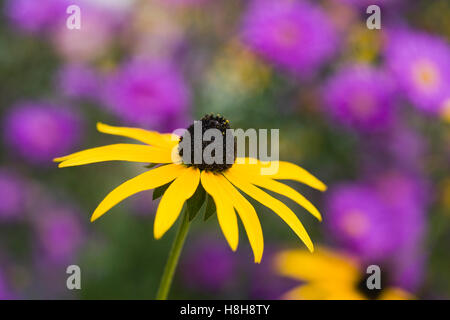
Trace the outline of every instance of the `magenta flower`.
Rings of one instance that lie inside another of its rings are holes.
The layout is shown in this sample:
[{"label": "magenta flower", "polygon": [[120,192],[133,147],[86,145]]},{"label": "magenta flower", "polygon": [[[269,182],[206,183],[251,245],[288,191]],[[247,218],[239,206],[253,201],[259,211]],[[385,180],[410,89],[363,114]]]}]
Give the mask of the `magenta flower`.
[{"label": "magenta flower", "polygon": [[332,237],[345,249],[368,261],[397,261],[396,257],[414,252],[419,253],[426,225],[426,207],[429,201],[427,186],[423,181],[401,171],[393,170],[394,171],[373,172],[373,177],[364,182],[346,183],[337,185],[332,188],[326,202],[328,216],[326,220]]},{"label": "magenta flower", "polygon": [[24,31],[33,33],[47,31],[52,27],[53,27],[57,20],[63,21],[65,19],[66,15],[67,2],[60,0],[7,0],[5,4],[4,12],[13,25]]},{"label": "magenta flower", "polygon": [[254,0],[250,4],[244,17],[241,33],[242,42],[268,61],[284,69],[300,76],[309,76],[336,52],[337,36],[329,19],[320,7],[304,1],[272,0]]},{"label": "magenta flower", "polygon": [[422,110],[432,113],[439,113],[444,106],[445,102],[450,98],[450,47],[444,40],[435,36],[429,34],[402,30],[393,32],[389,34],[386,52],[386,63],[395,78],[398,82],[405,95],[414,106]]},{"label": "magenta flower", "polygon": [[365,65],[356,65],[346,67],[340,70],[328,80],[323,89],[323,107],[326,113],[331,115],[337,122],[348,127],[365,132],[371,132],[388,128],[393,123],[395,103],[394,89],[392,84],[384,72]]},{"label": "magenta flower", "polygon": [[81,133],[81,124],[80,117],[70,109],[45,102],[23,102],[15,105],[8,111],[4,120],[4,136],[6,145],[10,147],[13,152],[18,155],[26,161],[35,164],[46,164],[50,165],[53,158],[72,151],[80,139]]},{"label": "magenta flower", "polygon": [[188,108],[190,95],[189,90],[181,75],[173,66],[166,63],[133,62],[123,66],[109,79],[104,92],[104,99],[108,108],[125,123],[150,127],[153,129],[176,129],[186,115]]},{"label": "magenta flower", "polygon": [[390,255],[395,247],[396,242],[394,229],[389,220],[390,213],[389,209],[379,198],[376,192],[371,186],[360,183],[352,184],[339,184],[330,189],[326,204],[328,216],[326,220],[328,229],[335,240],[346,249],[355,254],[368,260],[373,259],[377,260]]}]

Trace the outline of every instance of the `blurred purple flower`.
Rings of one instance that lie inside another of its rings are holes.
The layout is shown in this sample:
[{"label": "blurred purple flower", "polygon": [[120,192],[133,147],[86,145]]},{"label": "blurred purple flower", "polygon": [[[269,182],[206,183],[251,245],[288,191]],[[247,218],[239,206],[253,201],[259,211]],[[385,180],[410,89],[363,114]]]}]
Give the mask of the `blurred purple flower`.
[{"label": "blurred purple flower", "polygon": [[206,292],[211,292],[215,293],[220,292],[229,287],[236,280],[237,266],[237,262],[236,257],[233,253],[222,241],[218,241],[210,236],[203,236],[192,243],[181,263],[182,267],[180,268],[182,280],[188,287]]},{"label": "blurred purple flower", "polygon": [[390,211],[380,200],[375,190],[368,185],[353,183],[355,184],[340,184],[335,186],[331,189],[326,202],[327,222],[327,226],[333,238],[341,245],[352,253],[368,260],[374,259],[377,260],[385,257],[391,254],[397,240],[395,231],[391,223]]},{"label": "blurred purple flower", "polygon": [[175,68],[175,67],[164,62],[144,62],[140,61],[127,64],[121,67],[116,74],[112,75],[107,84],[104,94],[104,99],[108,108],[124,122],[138,125],[151,127],[155,129],[164,130],[170,130],[178,128],[179,123],[186,115],[190,97],[189,90],[181,75]]},{"label": "blurred purple flower", "polygon": [[47,31],[53,26],[58,16],[65,20],[67,3],[68,2],[60,0],[7,0],[5,4],[4,12],[14,25],[22,30],[33,33]]},{"label": "blurred purple flower", "polygon": [[95,70],[86,65],[76,64],[67,64],[60,69],[56,78],[57,86],[62,90],[63,94],[69,97],[83,99],[91,99],[97,97],[99,89],[99,77]]},{"label": "blurred purple flower", "polygon": [[4,120],[4,135],[6,144],[25,160],[29,163],[50,165],[52,158],[63,155],[71,151],[80,139],[81,131],[81,122],[79,116],[70,109],[45,102],[22,102],[11,107]]},{"label": "blurred purple flower", "polygon": [[48,206],[40,209],[39,216],[34,218],[36,219],[35,223],[37,227],[37,233],[42,252],[40,258],[52,264],[62,264],[70,262],[70,259],[73,259],[77,253],[79,248],[83,241],[83,232],[82,227],[77,215],[77,211],[70,207],[64,206]]},{"label": "blurred purple flower", "polygon": [[427,183],[421,179],[397,170],[386,170],[382,172],[374,170],[371,177],[367,177],[365,182],[341,184],[333,187],[326,201],[328,228],[335,239],[348,250],[366,260],[379,260],[388,259],[392,261],[397,261],[397,257],[412,252],[419,253],[426,226],[426,208],[429,202],[429,192]]},{"label": "blurred purple flower", "polygon": [[366,132],[371,132],[388,128],[392,124],[394,117],[395,98],[394,93],[394,88],[388,77],[381,71],[365,65],[354,65],[342,69],[330,78],[323,88],[323,99],[324,109],[335,119],[342,124],[352,128]]},{"label": "blurred purple flower", "polygon": [[298,75],[305,77],[309,76],[335,53],[337,44],[337,36],[329,19],[320,7],[304,1],[272,0],[252,0],[244,17],[241,33],[242,41],[254,51],[270,62]]},{"label": "blurred purple flower", "polygon": [[22,214],[25,208],[26,194],[25,187],[25,183],[21,177],[4,167],[0,167],[0,193],[1,197],[0,206],[0,220],[6,220],[17,219],[20,214]]},{"label": "blurred purple flower", "polygon": [[402,30],[397,30],[389,33],[387,46],[385,55],[387,65],[392,72],[406,96],[417,108],[433,113],[439,113],[444,106],[445,101],[450,98],[450,47],[443,39],[429,34]]}]

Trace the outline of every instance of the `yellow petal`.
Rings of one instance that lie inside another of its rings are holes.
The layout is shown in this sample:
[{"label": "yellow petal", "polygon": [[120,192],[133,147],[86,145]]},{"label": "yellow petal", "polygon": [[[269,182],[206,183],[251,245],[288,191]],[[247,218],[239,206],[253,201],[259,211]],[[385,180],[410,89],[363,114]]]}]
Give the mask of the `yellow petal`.
[{"label": "yellow petal", "polygon": [[122,127],[111,126],[101,123],[97,123],[97,131],[107,134],[122,136],[134,139],[145,143],[154,146],[165,148],[171,148],[178,144],[180,138],[174,134],[163,134],[153,131],[145,130],[140,128],[136,128]]},{"label": "yellow petal", "polygon": [[184,171],[185,167],[181,165],[169,164],[151,170],[139,175],[136,177],[127,181],[119,186],[107,195],[95,210],[90,220],[93,221],[97,219],[118,203],[136,193],[155,188],[168,183],[176,178]]},{"label": "yellow petal", "polygon": [[221,175],[217,175],[216,178],[219,182],[223,189],[229,196],[234,206],[240,217],[245,229],[254,254],[254,258],[256,263],[260,263],[262,256],[264,248],[264,243],[262,230],[260,222],[255,210],[253,207],[225,177]]},{"label": "yellow petal", "polygon": [[[278,161],[278,171],[274,174],[268,175],[266,176],[273,179],[286,180],[293,180],[307,185],[318,190],[323,191],[327,189],[326,185],[307,171],[299,166],[288,162],[282,161]],[[252,158],[238,158],[234,166],[241,167],[250,172],[254,172],[260,175],[261,173],[261,169],[270,167],[273,162],[265,162]],[[250,164],[253,162],[254,164]]]},{"label": "yellow petal", "polygon": [[308,281],[318,283],[345,283],[349,285],[355,284],[358,280],[359,273],[356,261],[352,260],[349,256],[330,251],[324,248],[319,248],[313,255],[305,250],[287,250],[278,254],[275,259],[275,268],[281,275],[304,281]]},{"label": "yellow petal", "polygon": [[305,244],[312,253],[314,249],[312,241],[297,216],[284,204],[253,185],[244,177],[236,175],[234,172],[229,170],[224,173],[224,174],[234,185],[253,198],[272,210],[284,220],[289,226]]},{"label": "yellow petal", "polygon": [[239,239],[237,218],[233,207],[226,194],[223,190],[217,175],[211,172],[203,171],[201,175],[201,181],[202,185],[208,194],[210,194],[214,200],[216,207],[219,224],[224,235],[233,252],[237,249]]},{"label": "yellow petal", "polygon": [[182,208],[186,200],[192,197],[198,186],[200,179],[200,171],[196,168],[190,167],[192,168],[186,168],[182,174],[172,182],[162,197],[157,210],[154,225],[154,235],[155,239],[161,238],[167,230],[169,230],[180,214]]},{"label": "yellow petal", "polygon": [[56,162],[61,162],[58,167],[67,167],[107,161],[125,161],[149,163],[168,163],[172,162],[170,150],[145,145],[131,144],[113,144],[89,149],[78,152],[62,157],[53,159]]},{"label": "yellow petal", "polygon": [[380,300],[414,300],[415,298],[413,295],[400,288],[392,287],[393,288],[388,288],[383,291],[380,297]]},{"label": "yellow petal", "polygon": [[228,170],[236,172],[237,176],[241,175],[247,177],[245,178],[253,184],[274,192],[278,193],[287,197],[293,200],[308,211],[315,217],[320,221],[323,221],[320,213],[315,206],[302,195],[292,188],[284,184],[267,177],[247,172],[243,167],[234,166]]}]

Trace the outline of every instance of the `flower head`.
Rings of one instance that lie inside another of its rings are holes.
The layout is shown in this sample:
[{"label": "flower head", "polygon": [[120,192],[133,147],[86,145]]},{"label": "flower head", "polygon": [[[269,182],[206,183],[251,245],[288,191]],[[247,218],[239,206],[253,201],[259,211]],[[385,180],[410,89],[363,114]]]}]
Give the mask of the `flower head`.
[{"label": "flower head", "polygon": [[327,199],[326,205],[328,214],[327,219],[327,226],[332,236],[349,251],[361,257],[369,259],[385,257],[391,253],[395,247],[395,239],[396,235],[390,222],[390,212],[388,208],[379,198],[376,192],[370,186],[362,184],[341,184],[333,187]]},{"label": "flower head", "polygon": [[[387,284],[385,279],[380,289],[369,290],[366,284],[366,280],[368,276],[364,267],[358,260],[351,256],[324,248],[320,248],[315,254],[311,255],[302,250],[287,250],[277,255],[275,262],[276,268],[281,275],[305,282],[287,293],[286,292],[285,299],[306,300],[312,299],[317,300],[356,300],[369,299],[394,300],[413,299],[412,295],[400,288]],[[382,278],[384,269],[381,269]]]},{"label": "flower head", "polygon": [[144,126],[158,126],[164,129],[173,129],[177,119],[177,115],[186,113],[189,102],[189,92],[186,84],[179,73],[170,65],[165,63],[134,62],[123,66],[108,81],[104,94],[104,99],[108,108],[122,120],[127,123],[143,125]]},{"label": "flower head", "polygon": [[[317,209],[305,198],[292,188],[275,180],[282,179],[295,180],[322,191],[327,188],[324,184],[305,170],[289,162],[277,161],[278,171],[265,175],[261,175],[261,169],[269,167],[273,162],[264,162],[251,158],[239,158],[229,167],[219,167],[206,163],[204,157],[199,164],[184,161],[192,158],[186,154],[180,155],[179,144],[184,143],[189,147],[191,142],[187,140],[189,130],[185,131],[182,139],[174,134],[163,134],[136,128],[123,128],[98,124],[98,130],[104,133],[128,137],[145,143],[147,145],[125,144],[116,144],[90,149],[55,159],[59,163],[59,167],[67,167],[99,162],[117,160],[158,164],[162,164],[124,183],[109,193],[94,211],[91,221],[96,220],[118,203],[136,193],[155,188],[166,186],[157,210],[154,225],[154,237],[159,239],[170,229],[179,216],[186,201],[203,188],[215,206],[220,227],[232,250],[236,250],[238,245],[238,229],[237,212],[245,228],[254,254],[255,262],[261,262],[263,250],[263,239],[261,226],[254,207],[238,190],[240,190],[272,210],[282,218],[305,244],[313,252],[313,244],[299,219],[285,204],[266,193],[261,188],[289,197],[307,210],[319,220],[321,216]],[[209,129],[216,129],[220,132],[228,122],[221,117],[208,115],[201,120],[209,125]],[[203,144],[199,141],[202,154],[212,143]],[[228,138],[223,134],[223,140]]]},{"label": "flower head", "polygon": [[406,96],[414,106],[422,110],[432,113],[439,113],[444,106],[446,100],[450,98],[450,61],[448,57],[450,56],[450,47],[444,40],[430,34],[407,31],[392,31],[388,38],[388,44],[385,55],[387,65],[403,90]]},{"label": "flower head", "polygon": [[426,224],[425,215],[425,209],[428,201],[426,184],[419,179],[398,170],[386,170],[381,172],[377,171],[375,176],[365,182],[345,183],[334,186],[327,198],[326,204],[328,215],[327,222],[330,233],[339,244],[344,248],[364,261],[397,261],[399,256],[406,254],[410,255],[412,250],[419,255]]},{"label": "flower head", "polygon": [[244,19],[242,29],[242,41],[254,51],[270,62],[286,70],[302,76],[307,76],[332,56],[336,48],[336,35],[326,15],[320,8],[305,1],[269,0],[254,0],[250,4]]},{"label": "flower head", "polygon": [[388,78],[383,72],[368,66],[363,65],[347,66],[329,79],[323,90],[323,97],[324,109],[328,112],[340,123],[349,127],[366,132],[371,132],[375,130],[385,129],[392,123],[393,117],[394,101],[393,88]]},{"label": "flower head", "polygon": [[78,142],[81,136],[81,122],[79,116],[70,109],[44,102],[22,102],[12,107],[6,115],[4,125],[4,129],[5,143],[16,153],[26,161],[35,164],[46,164],[56,155],[70,151]]}]

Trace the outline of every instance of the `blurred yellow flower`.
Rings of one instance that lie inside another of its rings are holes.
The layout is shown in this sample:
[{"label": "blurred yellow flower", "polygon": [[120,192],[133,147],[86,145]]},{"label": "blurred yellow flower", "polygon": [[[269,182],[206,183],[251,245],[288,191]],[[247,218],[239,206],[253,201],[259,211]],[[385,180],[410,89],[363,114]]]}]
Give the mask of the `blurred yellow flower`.
[{"label": "blurred yellow flower", "polygon": [[305,283],[293,289],[284,295],[284,299],[301,300],[362,300],[374,298],[381,300],[396,300],[411,299],[414,297],[407,292],[399,288],[393,287],[382,288],[376,292],[365,288],[365,280],[368,275],[362,272],[357,260],[349,256],[323,248],[318,248],[314,254],[310,254],[303,250],[289,250],[282,252],[276,256],[275,265],[277,272],[284,276],[299,280]]}]

